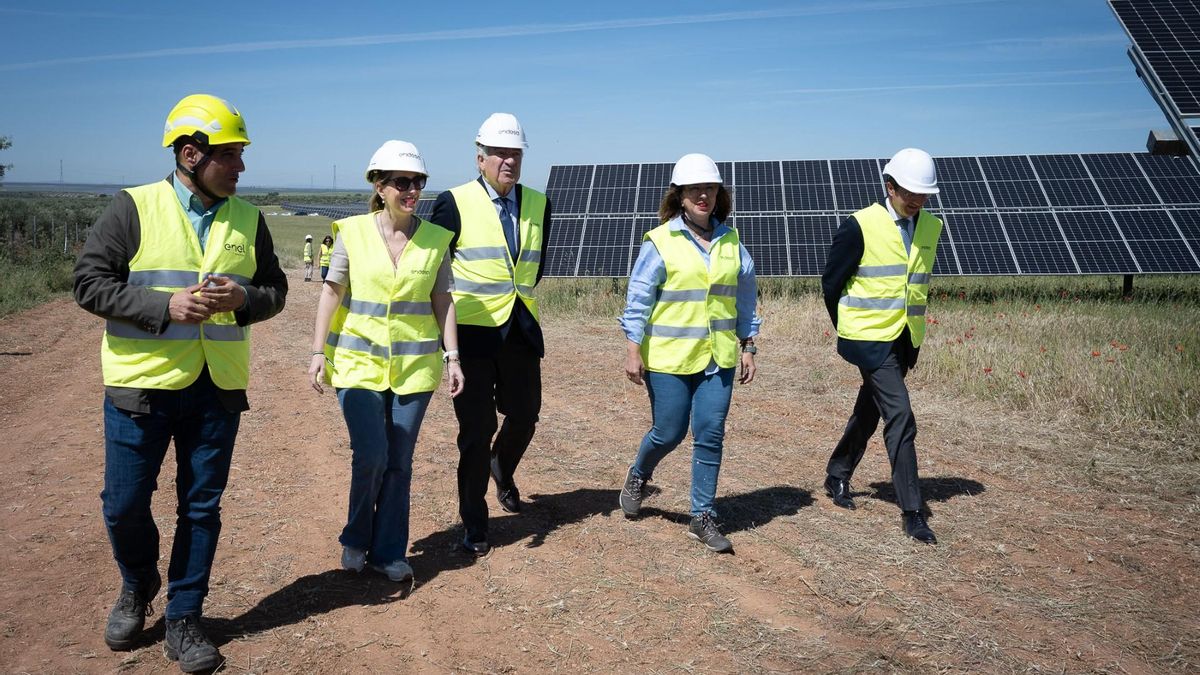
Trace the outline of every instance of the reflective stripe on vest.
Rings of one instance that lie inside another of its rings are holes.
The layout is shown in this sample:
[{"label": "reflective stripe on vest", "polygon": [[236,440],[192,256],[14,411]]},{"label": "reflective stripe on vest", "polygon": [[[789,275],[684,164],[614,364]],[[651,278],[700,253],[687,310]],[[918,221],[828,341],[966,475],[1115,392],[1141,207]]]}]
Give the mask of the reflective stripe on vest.
[{"label": "reflective stripe on vest", "polygon": [[476,180],[451,189],[459,215],[461,227],[452,265],[457,323],[467,325],[500,326],[508,320],[518,296],[536,319],[540,320],[537,300],[532,296],[542,255],[542,231],[546,210],[546,195],[520,185],[519,243],[520,247],[515,264],[510,255],[496,208],[483,185]]},{"label": "reflective stripe on vest", "polygon": [[917,224],[910,252],[906,253],[900,233],[888,210],[879,203],[854,213],[863,235],[864,250],[858,269],[847,283],[838,306],[838,335],[846,339],[872,341],[890,341],[896,339],[907,325],[914,346],[921,346],[925,333],[925,313],[928,291],[942,225],[940,220],[923,210],[917,215]]},{"label": "reflective stripe on vest", "polygon": [[[260,214],[256,207],[236,197],[230,197],[215,214],[203,252],[197,235],[177,196],[174,186],[167,180],[126,190],[136,206],[140,225],[140,246],[129,261],[128,284],[171,293],[198,283],[210,274],[226,276],[240,285],[248,285],[256,272],[255,242]],[[228,390],[246,389],[249,377],[249,327],[238,326],[232,311],[214,315],[201,324],[168,323],[160,334],[150,333],[127,321],[107,320],[101,356],[104,381],[107,386],[177,390],[192,384],[207,365],[215,386]]]},{"label": "reflective stripe on vest", "polygon": [[333,222],[334,231],[339,233],[348,255],[350,278],[342,303],[334,314],[324,351],[332,366],[327,370],[330,383],[337,388],[359,388],[380,391],[390,389],[399,395],[435,390],[441,378],[443,363],[440,357],[440,331],[434,317],[430,295],[452,237],[450,232],[432,223],[419,220],[411,238],[393,267],[386,244],[381,240],[375,221],[376,213],[371,213]]},{"label": "reflective stripe on vest", "polygon": [[691,374],[703,371],[713,359],[722,368],[734,367],[738,358],[735,297],[741,264],[738,232],[732,228],[711,244],[708,267],[694,244],[684,232],[671,230],[668,223],[649,231],[645,238],[653,242],[666,267],[666,280],[660,290],[646,327],[640,351],[647,370],[677,374]]}]

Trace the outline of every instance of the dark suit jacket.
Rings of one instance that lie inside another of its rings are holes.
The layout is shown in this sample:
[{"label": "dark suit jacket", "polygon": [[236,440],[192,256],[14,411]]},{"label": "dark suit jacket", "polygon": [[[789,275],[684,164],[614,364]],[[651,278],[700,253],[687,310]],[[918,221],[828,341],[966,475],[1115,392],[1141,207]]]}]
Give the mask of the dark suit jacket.
[{"label": "dark suit jacket", "polygon": [[[824,300],[833,325],[837,328],[837,315],[838,303],[846,284],[858,269],[864,250],[863,230],[853,215],[845,220],[834,234],[821,281]],[[845,339],[839,336],[837,351],[845,360],[861,368],[873,370],[879,367],[890,352],[896,351],[902,363],[909,369],[915,366],[919,353],[919,348],[912,345],[910,333],[907,326],[896,340],[883,342]],[[913,231],[922,225],[919,214]]]},{"label": "dark suit jacket", "polygon": [[[463,358],[492,358],[498,355],[501,347],[512,332],[514,338],[521,340],[540,357],[544,357],[544,342],[541,327],[523,302],[517,300],[507,322],[498,327],[488,327],[458,324],[459,350]],[[462,226],[461,219],[453,194],[447,190],[438,195],[429,220],[452,232],[451,250],[455,250]],[[537,271],[536,281],[540,282],[546,262],[546,255],[548,246],[551,214],[550,203],[548,199],[542,229],[542,258]],[[518,213],[520,213],[520,184],[514,187]],[[483,185],[483,176],[476,180]]]},{"label": "dark suit jacket", "polygon": [[[168,309],[171,293],[128,284],[129,262],[140,246],[142,224],[133,199],[126,191],[116,193],[108,207],[92,227],[75,267],[74,294],[77,303],[84,309],[103,318],[127,321],[150,333],[161,334],[170,322]],[[233,313],[238,325],[243,326],[271,318],[283,309],[288,287],[286,274],[280,267],[264,217],[260,212],[255,242],[256,270],[250,284],[243,286],[248,300],[246,307]],[[106,386],[106,394],[118,408],[133,412],[150,412],[150,391],[142,389]],[[245,390],[217,390],[221,403],[233,413],[249,409]],[[173,182],[174,174],[167,178]]]}]

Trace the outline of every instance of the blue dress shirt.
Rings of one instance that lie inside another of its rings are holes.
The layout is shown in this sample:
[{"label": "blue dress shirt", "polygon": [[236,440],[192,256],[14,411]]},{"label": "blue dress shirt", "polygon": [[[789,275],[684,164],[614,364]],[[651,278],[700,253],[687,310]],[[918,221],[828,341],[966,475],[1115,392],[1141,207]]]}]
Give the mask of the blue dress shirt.
[{"label": "blue dress shirt", "polygon": [[227,199],[218,199],[210,208],[205,209],[200,197],[191,192],[176,175],[173,181],[177,196],[197,235],[202,252],[206,249],[207,238],[216,213],[225,203]]}]

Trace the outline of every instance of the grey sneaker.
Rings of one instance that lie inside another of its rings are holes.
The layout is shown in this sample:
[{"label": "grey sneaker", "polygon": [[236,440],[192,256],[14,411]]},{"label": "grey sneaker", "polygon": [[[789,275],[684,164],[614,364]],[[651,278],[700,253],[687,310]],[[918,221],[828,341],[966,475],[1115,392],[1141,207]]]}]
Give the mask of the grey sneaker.
[{"label": "grey sneaker", "polygon": [[224,658],[200,627],[199,616],[190,615],[177,620],[167,620],[165,638],[163,643],[164,653],[167,659],[178,662],[180,669],[184,672],[195,672],[215,669],[223,663]]},{"label": "grey sneaker", "polygon": [[628,471],[624,484],[619,496],[619,503],[626,517],[632,518],[638,516],[644,495],[646,480],[636,475],[631,465]]},{"label": "grey sneaker", "polygon": [[385,575],[393,582],[401,582],[413,579],[413,571],[409,563],[404,560],[396,560],[386,565],[382,565],[370,564],[371,569]]},{"label": "grey sneaker", "polygon": [[136,591],[124,585],[109,615],[104,636],[105,643],[113,650],[131,650],[137,643],[145,623],[145,617],[153,613],[151,602],[161,589],[161,577],[156,569],[153,578],[148,581],[143,589]]},{"label": "grey sneaker", "polygon": [[341,558],[341,565],[344,570],[356,572],[361,572],[366,564],[366,552],[362,550],[347,546],[343,546],[343,550]]},{"label": "grey sneaker", "polygon": [[720,553],[732,551],[733,547],[731,542],[721,534],[711,512],[707,512],[692,518],[688,530],[688,535],[704,544],[708,550]]}]

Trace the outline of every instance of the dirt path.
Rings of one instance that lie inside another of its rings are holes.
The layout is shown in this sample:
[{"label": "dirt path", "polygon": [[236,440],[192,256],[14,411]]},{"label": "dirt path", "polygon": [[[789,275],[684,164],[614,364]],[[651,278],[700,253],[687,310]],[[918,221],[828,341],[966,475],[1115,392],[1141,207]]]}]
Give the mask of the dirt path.
[{"label": "dirt path", "polygon": [[[455,427],[450,401],[439,392],[427,416],[415,462],[411,560],[418,580],[411,594],[379,577],[337,571],[349,461],[344,425],[331,393],[319,398],[303,382],[317,286],[296,278],[286,312],[254,329],[252,411],[244,415],[224,510],[224,527],[206,610],[232,672],[614,672],[773,672],[852,670],[1020,670],[1161,672],[1199,669],[1200,487],[1139,476],[1139,448],[1063,420],[1031,419],[928,390],[914,391],[924,488],[941,546],[919,548],[901,535],[882,448],[875,441],[855,481],[861,509],[852,513],[833,508],[820,490],[825,460],[852,402],[855,374],[820,340],[794,340],[804,326],[767,309],[760,381],[734,393],[718,505],[737,554],[708,555],[685,537],[689,464],[685,447],[663,462],[642,519],[627,522],[616,507],[616,490],[649,419],[644,392],[622,381],[615,323],[610,319],[548,320],[544,418],[518,477],[530,507],[519,517],[493,510],[493,553],[478,562],[458,553]],[[98,349],[102,323],[65,300],[0,321],[0,487],[0,670],[11,672],[176,671],[161,655],[162,615],[156,612],[146,645],[129,653],[110,653],[100,635],[119,582],[98,512],[103,460]],[[164,534],[173,529],[173,470],[167,463],[154,509]]]}]

